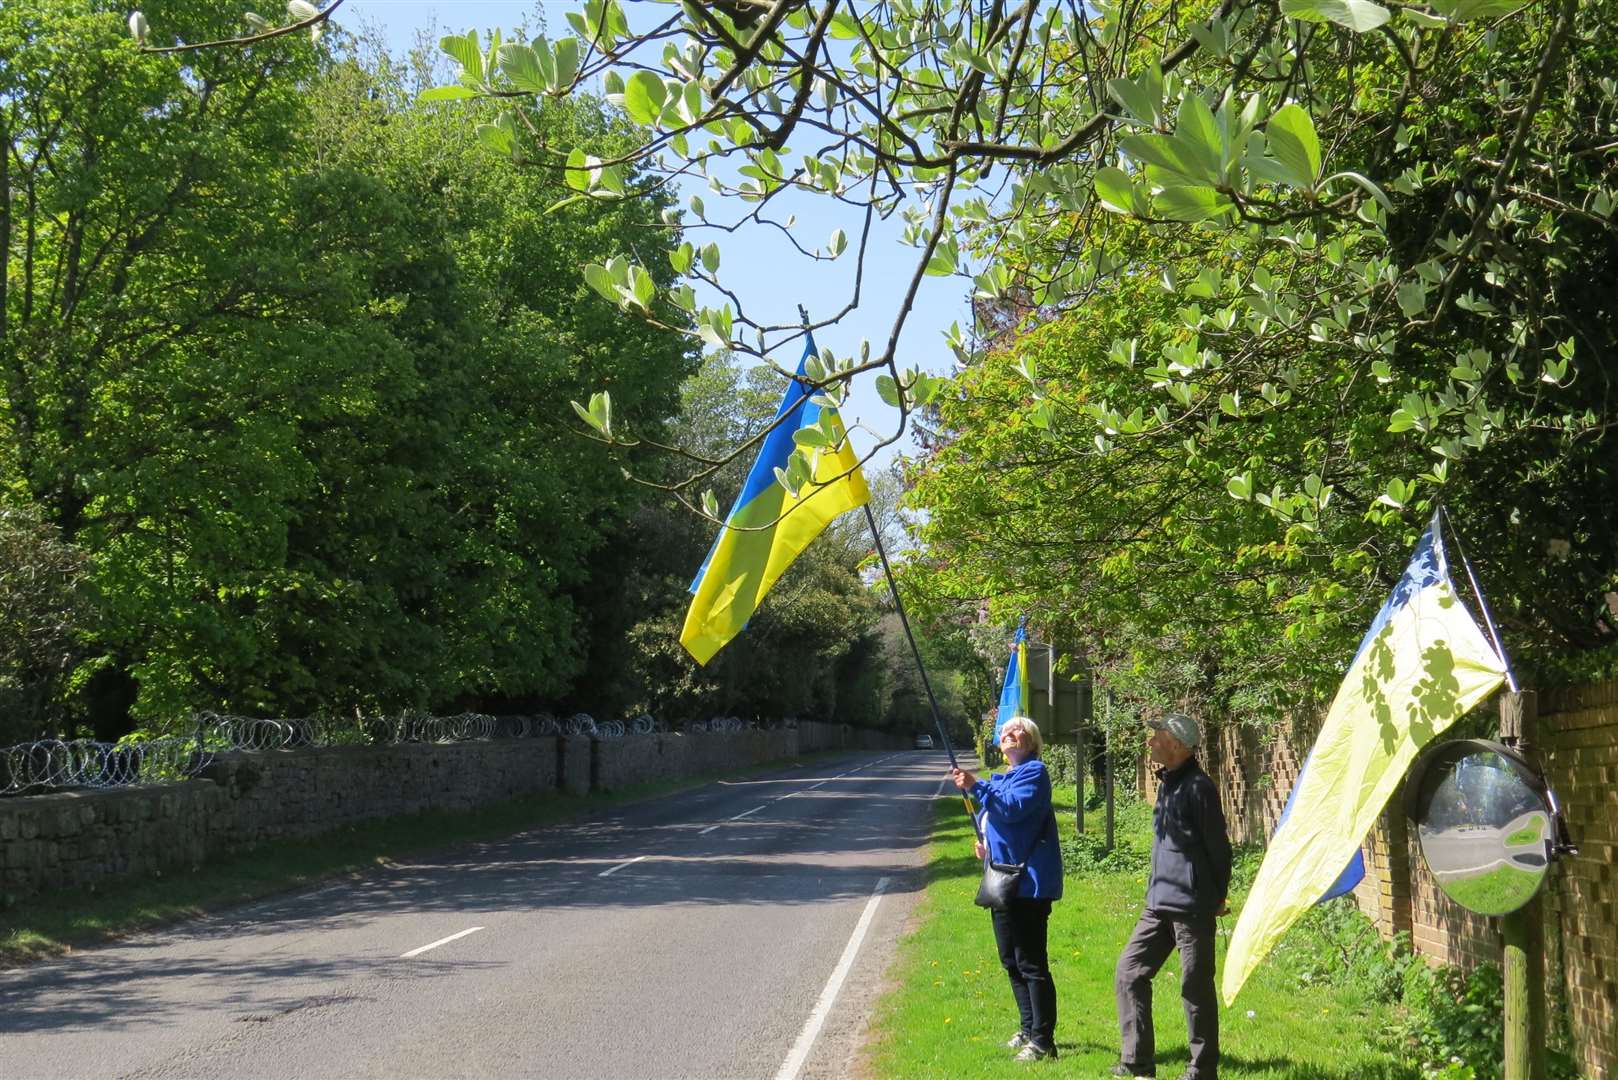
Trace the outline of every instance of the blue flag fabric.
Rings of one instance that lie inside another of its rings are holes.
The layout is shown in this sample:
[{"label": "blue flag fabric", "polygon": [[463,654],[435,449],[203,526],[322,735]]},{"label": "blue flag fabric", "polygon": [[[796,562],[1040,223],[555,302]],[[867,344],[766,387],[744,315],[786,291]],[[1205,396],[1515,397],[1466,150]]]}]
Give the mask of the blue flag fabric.
[{"label": "blue flag fabric", "polygon": [[[797,556],[841,513],[867,503],[870,494],[836,409],[819,403],[802,382],[789,383],[777,412],[778,424],[767,436],[730,513],[690,588],[693,597],[679,640],[699,664],[704,664],[743,629],[767,592]],[[785,469],[797,443],[797,432],[824,423],[834,434],[834,445],[811,452],[812,476],[795,495],[782,486],[776,472]],[[808,338],[797,371],[801,377],[815,344]]]},{"label": "blue flag fabric", "polygon": [[1005,723],[1014,717],[1028,715],[1029,698],[1025,626],[1019,625],[1011,644],[1011,651],[998,705],[994,734],[996,746]]}]

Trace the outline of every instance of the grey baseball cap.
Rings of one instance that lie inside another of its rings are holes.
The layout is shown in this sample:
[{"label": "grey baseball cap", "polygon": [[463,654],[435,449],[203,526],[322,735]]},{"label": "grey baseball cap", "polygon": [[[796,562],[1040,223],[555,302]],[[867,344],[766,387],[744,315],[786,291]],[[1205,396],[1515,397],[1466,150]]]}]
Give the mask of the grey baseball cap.
[{"label": "grey baseball cap", "polygon": [[1152,729],[1166,731],[1190,749],[1194,749],[1200,744],[1200,731],[1196,721],[1183,713],[1167,713],[1160,717],[1147,720],[1147,725]]}]

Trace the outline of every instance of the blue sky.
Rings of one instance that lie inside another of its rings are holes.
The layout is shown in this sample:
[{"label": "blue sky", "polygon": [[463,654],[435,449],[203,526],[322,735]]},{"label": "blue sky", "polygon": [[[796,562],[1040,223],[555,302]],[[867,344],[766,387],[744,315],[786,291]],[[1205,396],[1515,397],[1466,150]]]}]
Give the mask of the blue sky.
[{"label": "blue sky", "polygon": [[[796,304],[804,303],[816,319],[843,307],[852,297],[854,267],[852,257],[862,218],[823,199],[801,198],[789,208],[798,216],[793,232],[805,248],[822,247],[835,229],[844,228],[851,247],[836,263],[811,263],[794,253],[783,237],[759,226],[746,227],[719,241],[723,254],[721,279],[740,296],[748,313],[763,322],[782,323],[796,321]],[[537,10],[542,10],[552,36],[566,30],[565,13],[581,5],[569,2],[521,0],[346,0],[335,21],[355,29],[367,21],[381,27],[395,52],[407,50],[421,29],[435,27],[440,33],[514,27]],[[914,268],[917,252],[898,242],[899,228],[877,223],[867,257],[859,307],[838,326],[820,331],[817,342],[843,356],[858,349],[861,337],[871,339],[873,353],[883,348]],[[941,335],[954,321],[969,329],[968,283],[959,278],[925,278],[899,342],[900,367],[918,366],[938,374],[952,370],[952,356]],[[858,380],[843,415],[850,425],[863,424],[885,434],[890,433],[898,415],[875,395],[873,375]],[[703,192],[710,217],[718,218],[719,198]],[[797,351],[775,356],[787,368],[796,365]],[[873,441],[854,432],[855,448],[864,451]],[[653,5],[627,4],[633,26],[638,11]],[[897,446],[910,449],[908,434]]]}]

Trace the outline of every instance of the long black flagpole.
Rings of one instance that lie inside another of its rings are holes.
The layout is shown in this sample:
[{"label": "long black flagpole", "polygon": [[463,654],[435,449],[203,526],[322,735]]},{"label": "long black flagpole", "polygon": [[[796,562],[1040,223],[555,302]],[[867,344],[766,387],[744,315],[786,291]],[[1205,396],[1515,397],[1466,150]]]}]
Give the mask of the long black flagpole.
[{"label": "long black flagpole", "polygon": [[[903,630],[911,649],[928,698],[933,719],[953,768],[960,768],[941,716],[940,710],[906,614],[875,518],[867,501],[863,507]],[[975,809],[970,798],[963,793],[963,801],[973,824],[974,832],[981,842],[982,836]],[[806,307],[799,303],[798,311],[805,332],[809,333],[810,321]]]},{"label": "long black flagpole", "polygon": [[[960,768],[946,729],[917,644],[910,627],[908,620],[874,515],[868,501],[863,507],[902,627],[913,653],[922,682],[927,694],[933,718],[949,758],[952,768]],[[973,823],[974,831],[981,840],[976,812],[969,797],[963,793],[963,800]]]}]

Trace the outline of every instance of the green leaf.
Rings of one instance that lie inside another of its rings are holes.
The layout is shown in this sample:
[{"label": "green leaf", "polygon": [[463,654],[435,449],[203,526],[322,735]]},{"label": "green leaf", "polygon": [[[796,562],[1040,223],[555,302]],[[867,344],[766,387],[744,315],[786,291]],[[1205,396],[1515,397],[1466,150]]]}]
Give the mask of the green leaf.
[{"label": "green leaf", "polygon": [[815,449],[831,449],[833,445],[832,440],[818,427],[808,426],[797,429],[793,434],[793,442],[799,447]]},{"label": "green leaf", "polygon": [[512,151],[513,145],[512,135],[509,129],[499,124],[486,124],[478,124],[475,132],[482,143],[500,153],[509,155]]},{"label": "green leaf", "polygon": [[1430,29],[1439,29],[1449,25],[1448,20],[1417,9],[1407,7],[1402,9],[1400,13],[1403,18],[1410,21],[1423,28]]},{"label": "green leaf", "polygon": [[717,518],[719,513],[719,505],[715,494],[712,489],[706,489],[701,496],[701,505],[704,512],[711,518]]},{"label": "green leaf", "polygon": [[682,274],[687,273],[693,264],[694,256],[694,249],[690,243],[682,243],[679,248],[668,253],[671,265],[676,272]]},{"label": "green leaf", "polygon": [[1379,495],[1376,502],[1398,509],[1403,509],[1414,495],[1416,488],[1416,481],[1407,483],[1401,479],[1395,478],[1389,481],[1383,494]]},{"label": "green leaf", "polygon": [[1187,91],[1181,102],[1174,139],[1182,148],[1182,155],[1198,167],[1196,178],[1206,182],[1219,182],[1222,178],[1223,150],[1219,128],[1210,109],[1199,93]]},{"label": "green leaf", "polygon": [[832,258],[836,258],[846,249],[847,241],[846,233],[843,229],[839,228],[832,233],[828,243],[827,251]]},{"label": "green leaf", "polygon": [[637,71],[626,80],[624,95],[624,107],[631,119],[643,125],[652,125],[659,118],[666,96],[666,88],[662,79],[650,71]]},{"label": "green leaf", "polygon": [[655,282],[643,266],[635,266],[633,273],[633,296],[642,308],[650,308],[652,301],[655,297],[656,289]]},{"label": "green leaf", "polygon": [[461,100],[478,97],[477,91],[463,85],[453,84],[428,89],[422,92],[417,99],[421,103]]},{"label": "green leaf", "polygon": [[828,30],[829,36],[835,39],[856,39],[861,37],[858,20],[856,16],[845,11],[841,11],[834,15]]},{"label": "green leaf", "polygon": [[1360,187],[1385,209],[1392,210],[1391,202],[1381,187],[1360,173],[1345,170],[1333,174],[1321,182],[1322,187],[1328,186],[1334,181],[1340,179],[1346,179]]},{"label": "green leaf", "polygon": [[316,17],[319,13],[319,9],[305,0],[289,0],[286,6],[289,17],[295,22],[299,22]]},{"label": "green leaf", "polygon": [[1251,501],[1253,490],[1253,478],[1250,472],[1246,472],[1229,478],[1226,486],[1227,492],[1231,497],[1243,501]]},{"label": "green leaf", "polygon": [[1167,187],[1154,197],[1153,208],[1157,215],[1172,220],[1193,223],[1228,212],[1232,207],[1231,202],[1211,187],[1191,186]]},{"label": "green leaf", "polygon": [[1427,291],[1426,285],[1418,279],[1413,279],[1400,284],[1396,291],[1396,297],[1401,310],[1407,318],[1414,318],[1425,310]]},{"label": "green leaf", "polygon": [[564,179],[568,187],[583,192],[589,190],[592,167],[592,159],[580,148],[575,147],[569,154],[564,171]]},{"label": "green leaf", "polygon": [[587,198],[586,194],[578,193],[563,197],[545,208],[544,214],[548,215],[573,203],[578,202]]},{"label": "green leaf", "polygon": [[599,425],[596,417],[592,415],[588,409],[575,400],[570,402],[577,415],[588,425],[593,429],[600,431],[602,430]]},{"label": "green leaf", "polygon": [[1290,185],[1306,190],[1312,190],[1320,171],[1321,155],[1319,141],[1309,114],[1297,104],[1289,104],[1276,112],[1269,120],[1265,132],[1270,152],[1286,171]]},{"label": "green leaf", "polygon": [[702,248],[700,252],[701,261],[705,269],[711,274],[716,273],[720,265],[720,251],[716,244],[710,243]]},{"label": "green leaf", "polygon": [[1432,7],[1451,21],[1461,22],[1495,18],[1509,14],[1527,5],[1519,0],[1432,0]]},{"label": "green leaf", "polygon": [[876,389],[882,401],[894,408],[900,407],[901,399],[897,383],[891,376],[884,374],[878,376],[876,380]]},{"label": "green leaf", "polygon": [[1282,0],[1280,7],[1283,14],[1301,20],[1315,22],[1329,21],[1345,27],[1358,33],[1374,30],[1389,21],[1391,14],[1388,9],[1368,0]]},{"label": "green leaf", "polygon": [[441,50],[455,60],[461,67],[463,76],[481,82],[484,77],[482,51],[475,31],[471,31],[466,35],[449,35],[441,39],[440,44]]},{"label": "green leaf", "polygon": [[534,93],[541,93],[549,89],[551,84],[543,72],[538,55],[532,47],[518,43],[507,43],[500,46],[498,51],[499,69],[516,89]]},{"label": "green leaf", "polygon": [[584,268],[583,273],[587,284],[605,298],[615,304],[618,302],[619,294],[610,272],[602,264],[587,264]]},{"label": "green leaf", "polygon": [[1127,112],[1132,118],[1149,127],[1157,125],[1159,118],[1163,85],[1162,74],[1153,67],[1136,79],[1121,78],[1109,80],[1106,84],[1107,91]]},{"label": "green leaf", "polygon": [[1134,187],[1129,175],[1118,167],[1104,167],[1096,171],[1094,177],[1094,186],[1095,192],[1103,208],[1116,213],[1125,214],[1132,213]]},{"label": "green leaf", "polygon": [[565,89],[571,85],[577,74],[580,54],[579,42],[574,37],[563,37],[554,44],[556,88]]}]

